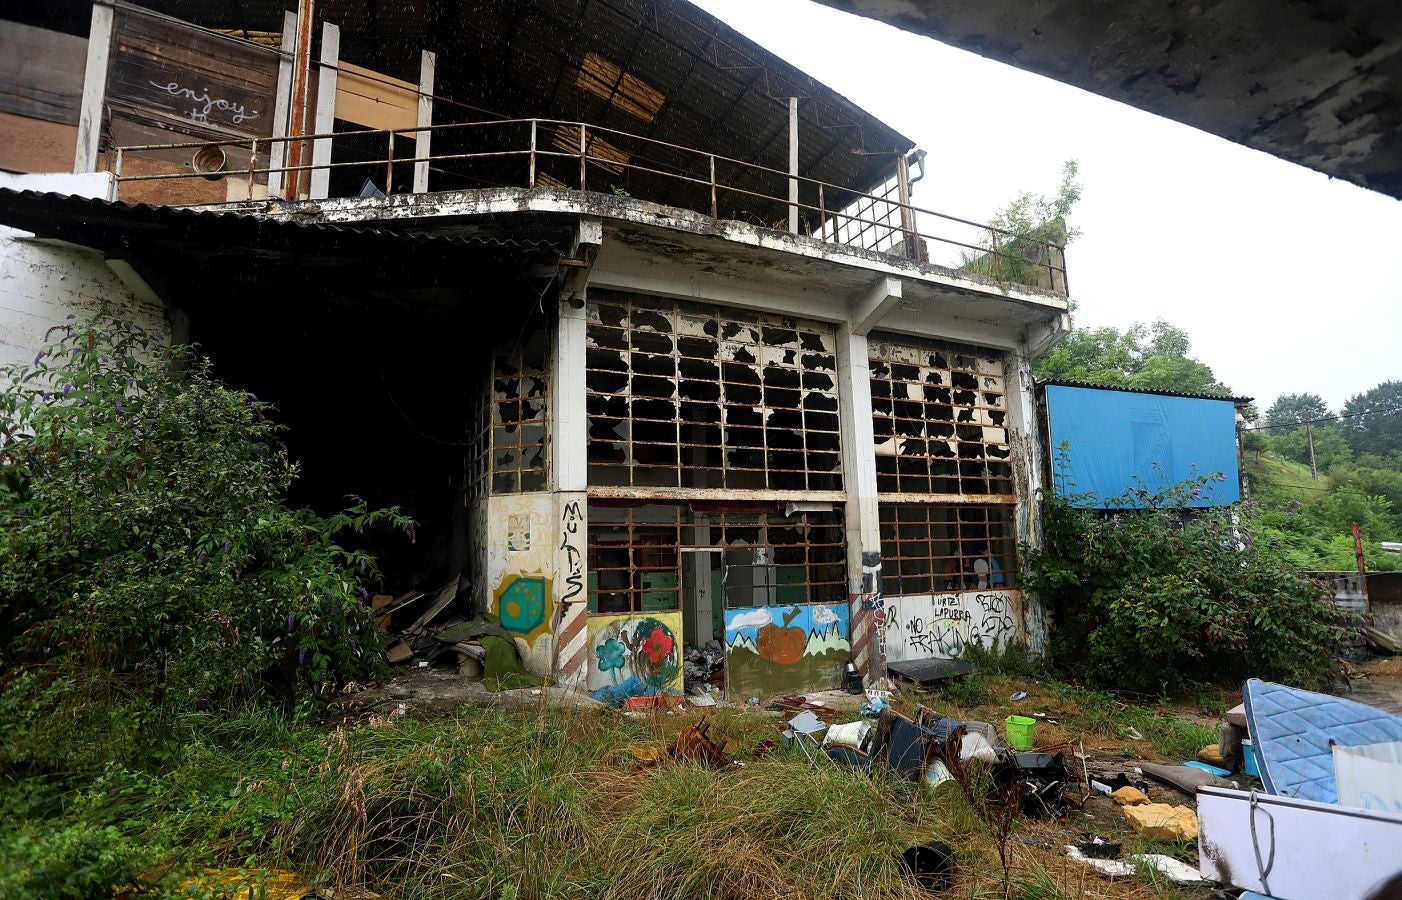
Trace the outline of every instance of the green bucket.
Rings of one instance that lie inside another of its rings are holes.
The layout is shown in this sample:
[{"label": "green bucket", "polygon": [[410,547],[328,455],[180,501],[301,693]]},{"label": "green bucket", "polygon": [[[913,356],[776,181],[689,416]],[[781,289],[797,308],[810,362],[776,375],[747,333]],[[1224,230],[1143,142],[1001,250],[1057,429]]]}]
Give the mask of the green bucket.
[{"label": "green bucket", "polygon": [[1006,728],[1007,740],[1010,746],[1019,751],[1029,751],[1035,746],[1035,732],[1036,720],[1032,718],[1018,715],[1009,715],[1006,720]]}]

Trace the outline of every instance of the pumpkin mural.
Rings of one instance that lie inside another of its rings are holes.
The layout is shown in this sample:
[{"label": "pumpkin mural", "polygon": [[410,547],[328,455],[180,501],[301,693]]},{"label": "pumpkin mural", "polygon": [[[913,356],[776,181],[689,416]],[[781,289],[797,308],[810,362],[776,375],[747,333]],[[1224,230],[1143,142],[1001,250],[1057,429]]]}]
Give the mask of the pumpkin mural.
[{"label": "pumpkin mural", "polygon": [[799,607],[785,613],[782,626],[771,622],[758,630],[755,641],[756,651],[761,658],[767,661],[782,665],[793,665],[803,656],[807,643],[807,633],[803,628],[790,625],[801,612]]}]

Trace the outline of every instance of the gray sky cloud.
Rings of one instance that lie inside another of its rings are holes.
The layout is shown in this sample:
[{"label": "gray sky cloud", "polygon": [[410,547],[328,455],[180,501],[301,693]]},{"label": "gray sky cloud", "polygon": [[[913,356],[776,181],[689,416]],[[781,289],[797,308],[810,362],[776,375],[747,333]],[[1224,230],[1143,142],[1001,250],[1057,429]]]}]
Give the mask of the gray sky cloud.
[{"label": "gray sky cloud", "polygon": [[826,83],[916,140],[929,154],[926,178],[915,187],[917,205],[984,222],[1020,190],[1054,192],[1064,159],[1079,159],[1085,194],[1071,217],[1083,234],[1068,250],[1069,279],[1080,326],[1115,325],[1163,318],[1189,331],[1194,353],[1237,393],[1254,396],[1264,409],[1281,393],[1317,392],[1333,407],[1384,380],[1402,378],[1402,203],[1127,106],[877,23],[801,0],[693,0],[703,8]]}]

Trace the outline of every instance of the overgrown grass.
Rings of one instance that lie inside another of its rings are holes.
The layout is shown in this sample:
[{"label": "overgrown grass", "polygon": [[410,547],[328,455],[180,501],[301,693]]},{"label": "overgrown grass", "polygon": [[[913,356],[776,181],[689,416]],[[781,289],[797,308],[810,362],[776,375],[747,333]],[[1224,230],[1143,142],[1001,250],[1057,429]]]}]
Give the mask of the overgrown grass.
[{"label": "overgrown grass", "polygon": [[[940,839],[956,848],[959,874],[953,896],[1003,897],[1003,875],[987,823],[952,784],[933,791],[908,782],[865,776],[824,762],[815,768],[797,751],[778,750],[759,760],[749,753],[759,740],[773,736],[778,717],[732,710],[712,711],[715,732],[733,738],[741,765],[715,771],[686,761],[643,769],[627,750],[632,744],[665,747],[693,716],[629,719],[611,711],[514,711],[486,709],[438,720],[380,719],[330,730],[259,717],[181,721],[186,739],[177,755],[144,768],[113,764],[101,772],[47,777],[8,768],[0,809],[0,896],[90,896],[116,885],[140,885],[153,896],[186,895],[188,878],[203,868],[289,868],[317,887],[358,885],[388,897],[547,897],[670,898],[709,897],[913,898],[924,896],[899,867],[899,852],[912,845]],[[1063,859],[1055,837],[1029,844],[1013,837],[1008,886],[1011,897],[1080,897],[1088,887],[1106,896],[1151,896],[1156,890],[1136,882],[1109,884]],[[1019,822],[1018,835],[1039,835],[1047,824]]]}]

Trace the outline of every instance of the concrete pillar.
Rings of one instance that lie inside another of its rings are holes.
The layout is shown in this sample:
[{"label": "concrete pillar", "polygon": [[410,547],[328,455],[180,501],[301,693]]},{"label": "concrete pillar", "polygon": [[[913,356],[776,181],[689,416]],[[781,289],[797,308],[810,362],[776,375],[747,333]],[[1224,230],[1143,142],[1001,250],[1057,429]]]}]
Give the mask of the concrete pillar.
[{"label": "concrete pillar", "polygon": [[[339,60],[339,27],[331,23],[323,23],[323,29],[318,76],[314,133],[328,134],[334,131],[335,105],[337,86],[337,68]],[[329,192],[330,169],[325,167],[331,162],[333,143],[331,138],[318,138],[313,143],[311,165],[321,167],[310,170],[310,180],[309,199],[327,199]]]},{"label": "concrete pillar", "polygon": [[[433,96],[435,76],[436,56],[432,51],[425,50],[421,52],[421,68],[416,125],[421,129],[432,125],[433,111]],[[427,159],[431,153],[432,131],[416,131],[415,146],[415,156],[419,161],[414,164],[413,185],[413,193],[424,193],[428,191],[429,177],[429,163]]]},{"label": "concrete pillar", "polygon": [[[1014,493],[1018,501],[1015,515],[1016,535],[1019,546],[1041,546],[1041,499],[1047,462],[1046,450],[1042,445],[1037,414],[1035,385],[1030,354],[1021,349],[1005,353],[1005,396],[1008,406],[1009,438],[1013,447],[1013,469]],[[1020,631],[1026,635],[1029,651],[1038,654],[1043,653],[1050,620],[1040,598],[1024,593],[1023,613]]]},{"label": "concrete pillar", "polygon": [[[789,172],[791,176],[797,176],[799,163],[798,106],[798,98],[792,96],[789,100]],[[799,230],[799,210],[797,205],[799,197],[799,183],[796,177],[791,177],[788,182],[789,208],[788,220],[789,232],[796,235]]]},{"label": "concrete pillar", "polygon": [[851,641],[855,663],[867,676],[869,685],[885,679],[884,608],[881,592],[881,562],[878,500],[867,340],[865,335],[853,333],[848,325],[839,326],[836,338],[843,470],[846,495],[845,518],[851,623]]},{"label": "concrete pillar", "polygon": [[587,541],[587,427],[585,379],[585,344],[586,340],[585,289],[562,292],[552,361],[550,403],[551,441],[551,468],[556,499],[557,526],[555,578],[553,588],[555,612],[555,676],[557,684],[583,687],[587,677],[588,652]]}]

